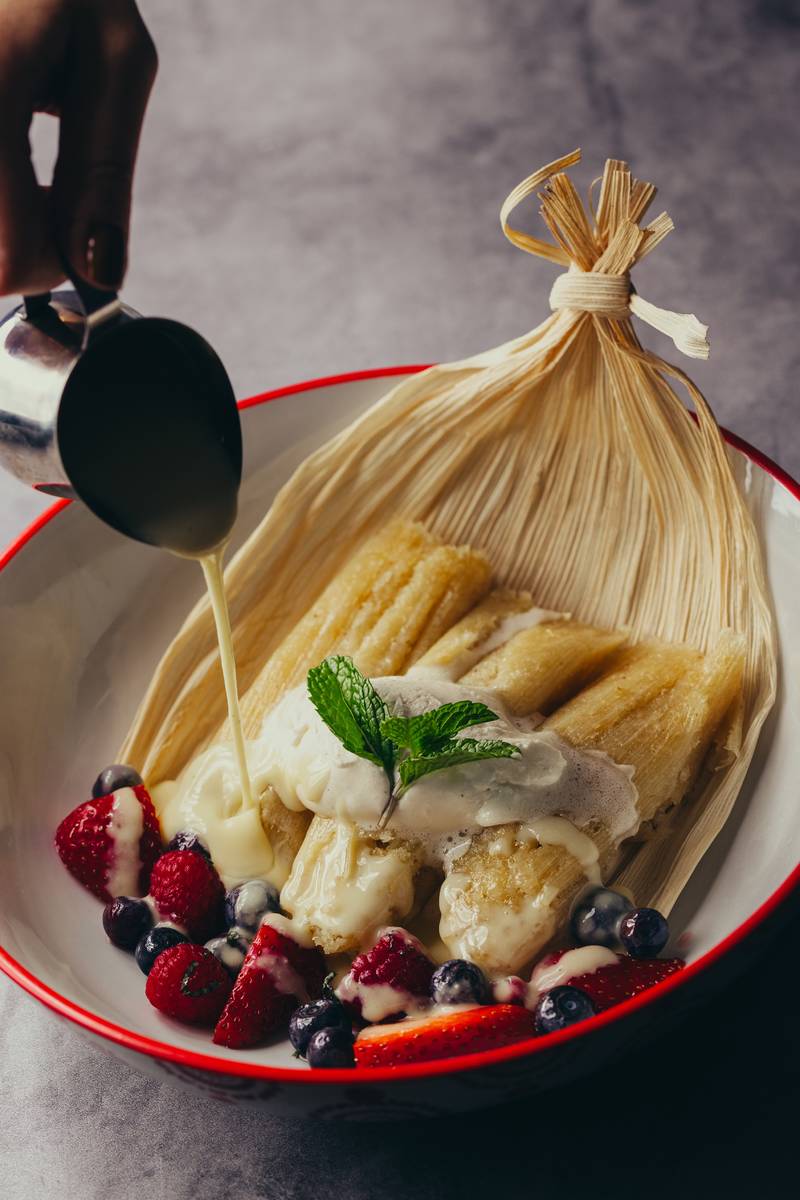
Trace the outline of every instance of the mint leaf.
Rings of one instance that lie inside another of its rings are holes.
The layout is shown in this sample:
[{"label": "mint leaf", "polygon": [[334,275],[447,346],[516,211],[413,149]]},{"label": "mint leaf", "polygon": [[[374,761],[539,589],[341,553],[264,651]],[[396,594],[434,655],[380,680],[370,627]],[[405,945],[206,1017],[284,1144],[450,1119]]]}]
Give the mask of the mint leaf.
[{"label": "mint leaf", "polygon": [[394,783],[394,745],[381,733],[381,726],[388,716],[386,705],[369,680],[356,667],[349,657],[334,654],[308,672],[307,685],[309,698],[322,720],[349,751],[382,767],[386,773],[391,790]]},{"label": "mint leaf", "polygon": [[520,753],[519,748],[513,744],[498,740],[479,740],[463,738],[453,739],[446,745],[435,751],[404,759],[399,766],[400,786],[394,794],[397,798],[414,783],[428,774],[453,767],[487,759],[509,758]]},{"label": "mint leaf", "polygon": [[381,726],[383,736],[391,739],[397,746],[408,749],[412,755],[426,754],[446,746],[456,733],[465,728],[497,720],[497,714],[481,703],[469,701],[460,701],[443,704],[438,708],[410,718],[394,716],[384,721]]}]

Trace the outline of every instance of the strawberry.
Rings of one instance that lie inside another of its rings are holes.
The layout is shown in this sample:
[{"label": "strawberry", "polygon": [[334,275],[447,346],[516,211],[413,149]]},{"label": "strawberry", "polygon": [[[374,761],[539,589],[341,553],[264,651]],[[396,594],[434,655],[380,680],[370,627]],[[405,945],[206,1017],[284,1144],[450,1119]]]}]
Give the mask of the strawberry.
[{"label": "strawberry", "polygon": [[356,1066],[361,1067],[397,1066],[409,1063],[460,1056],[507,1045],[534,1036],[533,1016],[527,1010],[517,1005],[503,1005],[476,1007],[427,1018],[411,1019],[395,1023],[363,1029],[355,1041]]},{"label": "strawberry", "polygon": [[[637,959],[618,954],[617,961],[599,966],[596,970],[567,978],[563,982],[582,991],[589,996],[598,1012],[608,1009],[648,989],[683,968],[685,964],[683,960],[678,958],[652,959]],[[556,963],[567,951],[559,951],[547,956],[537,967],[548,966]]]},{"label": "strawberry", "polygon": [[355,1014],[370,1022],[384,1021],[418,1009],[420,1000],[427,1003],[429,999],[434,965],[424,953],[418,940],[401,928],[391,928],[386,930],[370,950],[354,959],[350,970],[337,987],[337,995]]},{"label": "strawberry", "polygon": [[184,925],[197,940],[205,940],[223,928],[225,889],[213,865],[204,857],[191,850],[175,850],[163,854],[153,868],[150,883],[150,893],[162,918]]},{"label": "strawberry", "polygon": [[64,865],[79,882],[106,903],[120,895],[140,895],[147,892],[152,868],[161,851],[161,835],[157,816],[146,787],[140,785],[133,788],[124,788],[80,804],[61,821],[55,835],[55,845]]},{"label": "strawberry", "polygon": [[184,942],[162,951],[158,956],[147,978],[145,993],[151,1004],[165,1015],[189,1025],[213,1026],[224,1006],[231,990],[232,982],[230,976],[216,957],[204,947]]},{"label": "strawberry", "polygon": [[228,1001],[214,1031],[213,1042],[232,1048],[245,1048],[262,1042],[267,1036],[286,1022],[296,1006],[320,995],[326,972],[324,956],[318,948],[303,943],[289,919],[276,914],[269,914],[259,929],[248,951]]}]

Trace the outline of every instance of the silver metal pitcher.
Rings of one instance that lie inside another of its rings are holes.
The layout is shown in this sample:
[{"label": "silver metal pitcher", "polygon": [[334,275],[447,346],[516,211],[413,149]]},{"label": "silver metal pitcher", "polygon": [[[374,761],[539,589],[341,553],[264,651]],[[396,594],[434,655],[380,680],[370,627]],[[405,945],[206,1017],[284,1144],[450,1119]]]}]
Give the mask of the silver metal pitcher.
[{"label": "silver metal pitcher", "polygon": [[199,334],[174,320],[141,316],[123,304],[115,293],[100,290],[72,278],[74,289],[30,297],[0,322],[0,463],[33,488],[54,495],[80,498],[99,518],[130,537],[194,558],[216,547],[227,537],[235,519],[242,464],[242,444],[239,416],[229,378],[218,356]]}]

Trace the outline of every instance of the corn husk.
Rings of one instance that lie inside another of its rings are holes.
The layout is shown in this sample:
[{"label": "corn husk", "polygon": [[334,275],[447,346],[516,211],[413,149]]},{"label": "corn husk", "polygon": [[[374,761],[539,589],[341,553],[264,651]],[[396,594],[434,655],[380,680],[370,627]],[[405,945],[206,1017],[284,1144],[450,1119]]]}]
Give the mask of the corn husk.
[{"label": "corn husk", "polygon": [[[550,297],[555,310],[535,331],[465,361],[436,367],[405,380],[343,432],[312,454],[284,486],[267,515],[225,572],[245,709],[249,692],[272,654],[323,592],[343,562],[396,515],[419,520],[448,543],[467,543],[488,555],[500,587],[530,591],[537,604],[603,629],[626,628],[633,640],[649,636],[711,650],[725,629],[741,634],[746,650],[738,714],[729,722],[724,767],[709,777],[680,820],[637,852],[621,877],[635,877],[637,901],[668,910],[733,807],[777,686],[773,622],[756,531],[733,477],[723,440],[704,398],[685,375],[639,344],[631,319],[634,314],[672,335],[679,348],[698,357],[705,353],[705,330],[692,316],[662,313],[629,291],[628,271],[672,229],[665,213],[644,227],[640,222],[656,190],[614,159],[606,164],[594,219],[588,216],[564,170],[580,157],[577,151],[535,173],[513,192],[502,211],[503,229],[516,246],[565,267]],[[155,781],[176,776],[189,759],[224,729],[224,702],[211,617],[205,601],[197,606],[167,652],[121,753]],[[512,208],[538,189],[552,243],[518,232],[507,223]],[[695,411],[694,421],[672,386],[682,385]]]}]

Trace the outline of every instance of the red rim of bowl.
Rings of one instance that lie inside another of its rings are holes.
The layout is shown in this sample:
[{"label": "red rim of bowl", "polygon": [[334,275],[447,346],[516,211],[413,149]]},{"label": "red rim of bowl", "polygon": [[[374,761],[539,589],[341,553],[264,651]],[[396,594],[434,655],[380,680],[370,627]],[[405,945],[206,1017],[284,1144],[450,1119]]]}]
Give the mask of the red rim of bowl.
[{"label": "red rim of bowl", "polygon": [[[41,981],[0,946],[0,969],[33,997],[86,1030],[139,1053],[196,1070],[301,1086],[356,1085],[447,1075],[533,1055],[542,1050],[591,1035],[593,1031],[622,1019],[629,1013],[653,1003],[701,973],[748,936],[800,886],[800,864],[767,899],[729,935],[696,960],[652,988],[586,1022],[557,1033],[521,1041],[510,1046],[459,1057],[405,1066],[364,1070],[336,1069],[314,1072],[223,1058],[177,1047],[123,1028],[67,999]],[[410,375],[427,369],[428,363],[360,371],[309,380],[239,401],[240,411],[281,398],[325,387],[394,376]],[[764,470],[800,502],[800,484],[762,452],[723,428],[724,439]],[[48,509],[22,533],[0,557],[0,571],[46,525],[72,501],[62,499]]]}]

